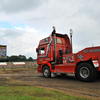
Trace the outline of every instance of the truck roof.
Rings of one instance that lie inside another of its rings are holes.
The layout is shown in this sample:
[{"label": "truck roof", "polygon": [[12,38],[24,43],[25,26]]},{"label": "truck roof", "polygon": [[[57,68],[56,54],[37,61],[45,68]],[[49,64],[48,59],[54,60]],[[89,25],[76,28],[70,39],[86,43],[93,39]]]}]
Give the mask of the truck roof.
[{"label": "truck roof", "polygon": [[[54,35],[52,32],[49,36],[50,37],[43,38],[45,39],[40,40],[39,45],[43,45],[49,43],[49,42]],[[56,37],[66,38],[65,39],[70,45],[70,40],[67,34],[54,33],[56,34]]]}]

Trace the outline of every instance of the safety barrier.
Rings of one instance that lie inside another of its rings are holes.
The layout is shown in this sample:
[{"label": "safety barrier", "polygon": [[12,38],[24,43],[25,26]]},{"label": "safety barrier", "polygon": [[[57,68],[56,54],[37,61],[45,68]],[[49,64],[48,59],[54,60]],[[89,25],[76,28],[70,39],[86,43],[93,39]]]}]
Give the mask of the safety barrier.
[{"label": "safety barrier", "polygon": [[37,62],[0,62],[0,69],[11,69],[24,68],[36,68],[37,66]]}]

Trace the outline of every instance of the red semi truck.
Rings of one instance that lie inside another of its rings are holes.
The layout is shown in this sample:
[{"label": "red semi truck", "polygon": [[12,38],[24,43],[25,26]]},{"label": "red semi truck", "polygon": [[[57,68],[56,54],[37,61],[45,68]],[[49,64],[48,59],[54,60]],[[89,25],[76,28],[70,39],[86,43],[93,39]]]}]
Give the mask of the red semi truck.
[{"label": "red semi truck", "polygon": [[53,30],[49,37],[45,38],[41,40],[40,41],[38,47],[36,48],[37,56],[37,62],[38,66],[37,67],[38,73],[43,73],[43,76],[47,78],[57,74],[58,73],[65,74],[70,73],[74,73],[77,78],[82,81],[93,81],[97,78],[98,74],[100,71],[100,46],[94,47],[89,47],[82,50],[76,53],[72,53],[72,30],[70,31],[71,37],[70,35],[70,40],[67,34],[62,34],[56,33],[55,27],[53,27]]}]

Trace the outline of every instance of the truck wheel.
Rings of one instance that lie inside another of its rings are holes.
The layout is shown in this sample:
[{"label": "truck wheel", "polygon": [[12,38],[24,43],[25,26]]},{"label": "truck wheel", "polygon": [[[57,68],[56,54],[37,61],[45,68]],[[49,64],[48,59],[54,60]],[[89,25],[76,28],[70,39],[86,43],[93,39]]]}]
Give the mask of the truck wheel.
[{"label": "truck wheel", "polygon": [[79,78],[79,80],[84,81],[93,81],[97,78],[97,74],[98,74],[96,69],[91,65],[88,63],[82,63],[78,66],[76,74],[77,78]]},{"label": "truck wheel", "polygon": [[51,77],[51,75],[50,68],[48,66],[44,66],[43,69],[43,76],[47,78]]}]

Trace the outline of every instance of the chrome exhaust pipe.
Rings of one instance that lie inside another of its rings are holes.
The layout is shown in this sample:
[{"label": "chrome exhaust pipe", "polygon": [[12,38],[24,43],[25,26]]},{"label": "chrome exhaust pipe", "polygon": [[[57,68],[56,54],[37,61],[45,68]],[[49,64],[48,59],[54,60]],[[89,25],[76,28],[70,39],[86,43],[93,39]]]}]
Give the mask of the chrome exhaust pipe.
[{"label": "chrome exhaust pipe", "polygon": [[57,62],[57,58],[56,47],[56,33],[55,35],[56,31],[54,26],[53,25],[53,30],[52,34],[54,35],[54,44],[55,56],[55,61],[51,63],[55,64]]},{"label": "chrome exhaust pipe", "polygon": [[72,36],[73,32],[71,28],[70,30],[70,41],[72,53],[73,53],[72,41]]}]

